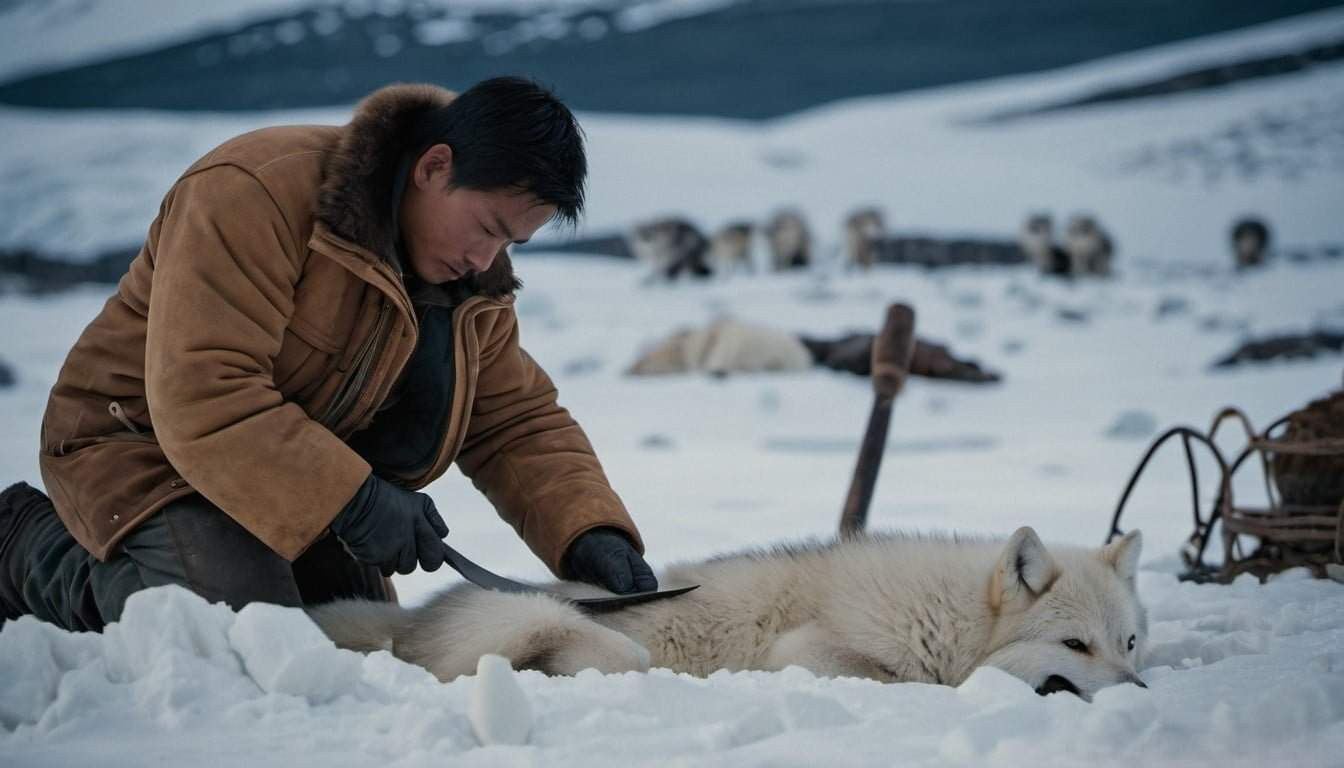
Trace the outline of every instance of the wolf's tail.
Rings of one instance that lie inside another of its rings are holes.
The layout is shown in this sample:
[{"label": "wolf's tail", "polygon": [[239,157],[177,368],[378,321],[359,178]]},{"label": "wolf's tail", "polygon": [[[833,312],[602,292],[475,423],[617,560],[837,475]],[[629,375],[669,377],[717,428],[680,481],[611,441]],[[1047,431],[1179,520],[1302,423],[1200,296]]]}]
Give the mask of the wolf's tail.
[{"label": "wolf's tail", "polygon": [[352,599],[337,601],[307,608],[308,615],[338,647],[364,652],[380,650],[392,651],[395,639],[409,622],[412,612],[394,603]]}]

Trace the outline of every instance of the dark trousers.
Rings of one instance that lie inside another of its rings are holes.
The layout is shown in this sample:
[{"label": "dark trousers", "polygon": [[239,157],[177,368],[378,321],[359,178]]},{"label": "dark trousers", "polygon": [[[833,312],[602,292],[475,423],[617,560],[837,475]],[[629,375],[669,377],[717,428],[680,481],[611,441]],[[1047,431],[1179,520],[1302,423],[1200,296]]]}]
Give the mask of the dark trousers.
[{"label": "dark trousers", "polygon": [[69,630],[100,631],[105,624],[118,620],[128,595],[145,588],[170,584],[182,585],[212,602],[223,601],[236,610],[253,601],[298,607],[349,597],[377,600],[395,599],[376,567],[358,564],[330,534],[319,540],[292,563],[276,554],[198,493],[172,502],[132,531],[108,560],[99,561],[73,539],[45,495],[22,482],[0,493],[0,622],[30,614]]}]

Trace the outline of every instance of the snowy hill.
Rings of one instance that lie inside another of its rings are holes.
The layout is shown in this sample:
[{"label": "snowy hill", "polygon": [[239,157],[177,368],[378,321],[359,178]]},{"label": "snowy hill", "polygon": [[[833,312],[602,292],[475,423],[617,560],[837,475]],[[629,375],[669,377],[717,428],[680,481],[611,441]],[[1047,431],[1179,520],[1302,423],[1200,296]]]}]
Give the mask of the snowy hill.
[{"label": "snowy hill", "polygon": [[[1236,67],[1233,80],[1278,73],[1344,57],[1344,39],[1325,22],[1301,33],[1310,12],[1335,12],[1335,0],[1187,0],[1048,0],[920,2],[901,0],[286,0],[255,0],[208,4],[137,0],[12,0],[0,4],[0,103],[42,108],[214,110],[258,110],[346,104],[385,82],[427,80],[457,88],[497,74],[522,74],[546,82],[578,109],[616,113],[694,115],[766,119],[846,98],[887,94],[1057,68],[1278,21],[1300,29],[1277,40],[1258,29],[1259,44],[1211,63]],[[1273,67],[1246,66],[1242,55],[1287,57]]]},{"label": "snowy hill", "polygon": [[[1262,43],[1249,30],[1194,43],[1188,57],[1169,47],[1042,75],[922,92],[917,95],[854,100],[763,123],[720,119],[583,115],[592,165],[587,232],[608,233],[655,214],[682,213],[708,229],[738,218],[760,219],[780,205],[802,206],[825,245],[836,244],[840,218],[857,205],[879,205],[895,229],[1012,235],[1031,210],[1094,211],[1117,237],[1124,261],[1225,263],[1227,227],[1236,216],[1253,211],[1270,216],[1285,244],[1308,245],[1344,240],[1334,204],[1344,192],[1344,136],[1337,129],[1344,104],[1344,63],[1319,67],[1294,76],[1252,81],[1215,91],[1084,109],[999,125],[983,125],[976,120],[1012,107],[1051,102],[1102,86],[1161,74],[1177,63],[1204,61],[1235,49],[1255,51],[1310,37],[1319,29],[1344,29],[1344,11],[1266,26]],[[136,249],[171,180],[196,158],[229,136],[264,125],[291,122],[345,122],[349,108],[276,113],[61,112],[0,108],[0,132],[23,139],[0,147],[0,252],[27,249],[54,256],[84,259],[115,248]]]},{"label": "snowy hill", "polygon": [[[774,376],[632,380],[621,374],[643,345],[678,327],[725,315],[820,335],[876,325],[888,301],[911,301],[922,333],[1005,373],[1004,383],[987,388],[914,380],[897,402],[871,526],[1002,534],[1029,523],[1048,541],[1099,544],[1122,486],[1156,428],[1181,422],[1203,427],[1221,405],[1240,404],[1259,427],[1341,384],[1342,357],[1211,371],[1208,364],[1249,335],[1344,325],[1344,260],[1277,261],[1258,273],[1233,274],[1225,240],[1231,219],[1248,211],[1267,217],[1285,250],[1344,242],[1342,137],[1328,116],[1344,94],[1344,66],[1204,93],[985,126],[973,118],[1158,64],[1129,57],[1111,64],[898,97],[852,101],[769,123],[583,115],[593,158],[588,231],[607,232],[649,215],[680,211],[705,227],[798,205],[828,247],[839,241],[839,217],[860,204],[879,204],[897,230],[1011,235],[1030,211],[1094,211],[1117,237],[1119,274],[1112,281],[1063,284],[1012,267],[931,272],[890,268],[848,275],[825,263],[812,272],[649,287],[631,262],[543,255],[519,260],[522,343],[549,370],[642,529],[655,565],[833,532],[872,395],[866,381],[821,370]],[[233,763],[252,765],[777,765],[1340,765],[1344,750],[1344,586],[1290,571],[1262,586],[1247,578],[1228,586],[1179,584],[1176,551],[1189,531],[1189,492],[1176,448],[1158,457],[1124,521],[1146,533],[1139,589],[1151,616],[1150,653],[1141,672],[1150,688],[1113,688],[1089,705],[1062,694],[1041,698],[1007,675],[984,669],[960,688],[817,678],[805,672],[717,674],[703,681],[658,671],[643,675],[516,676],[534,716],[529,745],[479,747],[469,716],[480,679],[441,684],[381,653],[362,658],[324,645],[299,613],[255,608],[237,614],[174,589],[143,594],[105,635],[74,635],[24,619],[0,630],[0,762],[7,766]],[[238,131],[279,121],[344,121],[349,110],[233,115],[76,114],[0,110],[0,131],[23,139],[0,146],[0,245],[79,255],[140,239],[168,183],[197,154]],[[37,482],[35,446],[44,400],[69,346],[111,290],[101,285],[43,298],[0,296],[1,357],[16,368],[17,385],[0,391],[0,477]],[[429,488],[453,531],[449,541],[484,565],[518,578],[545,579],[544,571],[465,479],[453,471]],[[415,604],[456,579],[443,572],[398,578],[402,599]],[[1261,115],[1287,116],[1311,141],[1259,129]],[[1253,470],[1237,486],[1238,498],[1257,500],[1264,487]],[[1265,161],[1249,174],[1238,161],[1246,152]]]}]

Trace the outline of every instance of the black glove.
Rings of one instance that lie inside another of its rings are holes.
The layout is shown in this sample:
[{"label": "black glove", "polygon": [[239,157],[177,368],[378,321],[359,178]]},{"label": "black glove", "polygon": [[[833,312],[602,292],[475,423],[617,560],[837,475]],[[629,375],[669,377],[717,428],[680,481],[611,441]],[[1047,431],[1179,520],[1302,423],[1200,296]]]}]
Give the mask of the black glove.
[{"label": "black glove", "polygon": [[415,570],[417,562],[427,571],[435,571],[443,564],[445,555],[442,539],[449,531],[428,495],[405,490],[370,474],[354,496],[332,522],[330,528],[357,561],[377,566],[385,577],[393,573],[408,574]]},{"label": "black glove", "polygon": [[598,527],[583,533],[572,543],[563,560],[562,570],[572,578],[601,586],[615,593],[622,594],[657,590],[658,582],[651,568],[636,549],[630,539],[619,529],[608,527]]}]

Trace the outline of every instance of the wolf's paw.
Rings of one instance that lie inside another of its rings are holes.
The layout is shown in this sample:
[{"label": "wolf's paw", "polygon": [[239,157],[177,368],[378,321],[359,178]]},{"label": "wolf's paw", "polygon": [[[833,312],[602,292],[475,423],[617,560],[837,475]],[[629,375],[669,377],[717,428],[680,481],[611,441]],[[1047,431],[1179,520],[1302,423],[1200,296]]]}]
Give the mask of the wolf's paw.
[{"label": "wolf's paw", "polygon": [[591,668],[605,674],[648,670],[651,662],[650,652],[642,645],[623,634],[607,628],[595,625],[575,634],[560,647],[545,666],[547,674],[562,675],[573,675],[582,670]]}]

